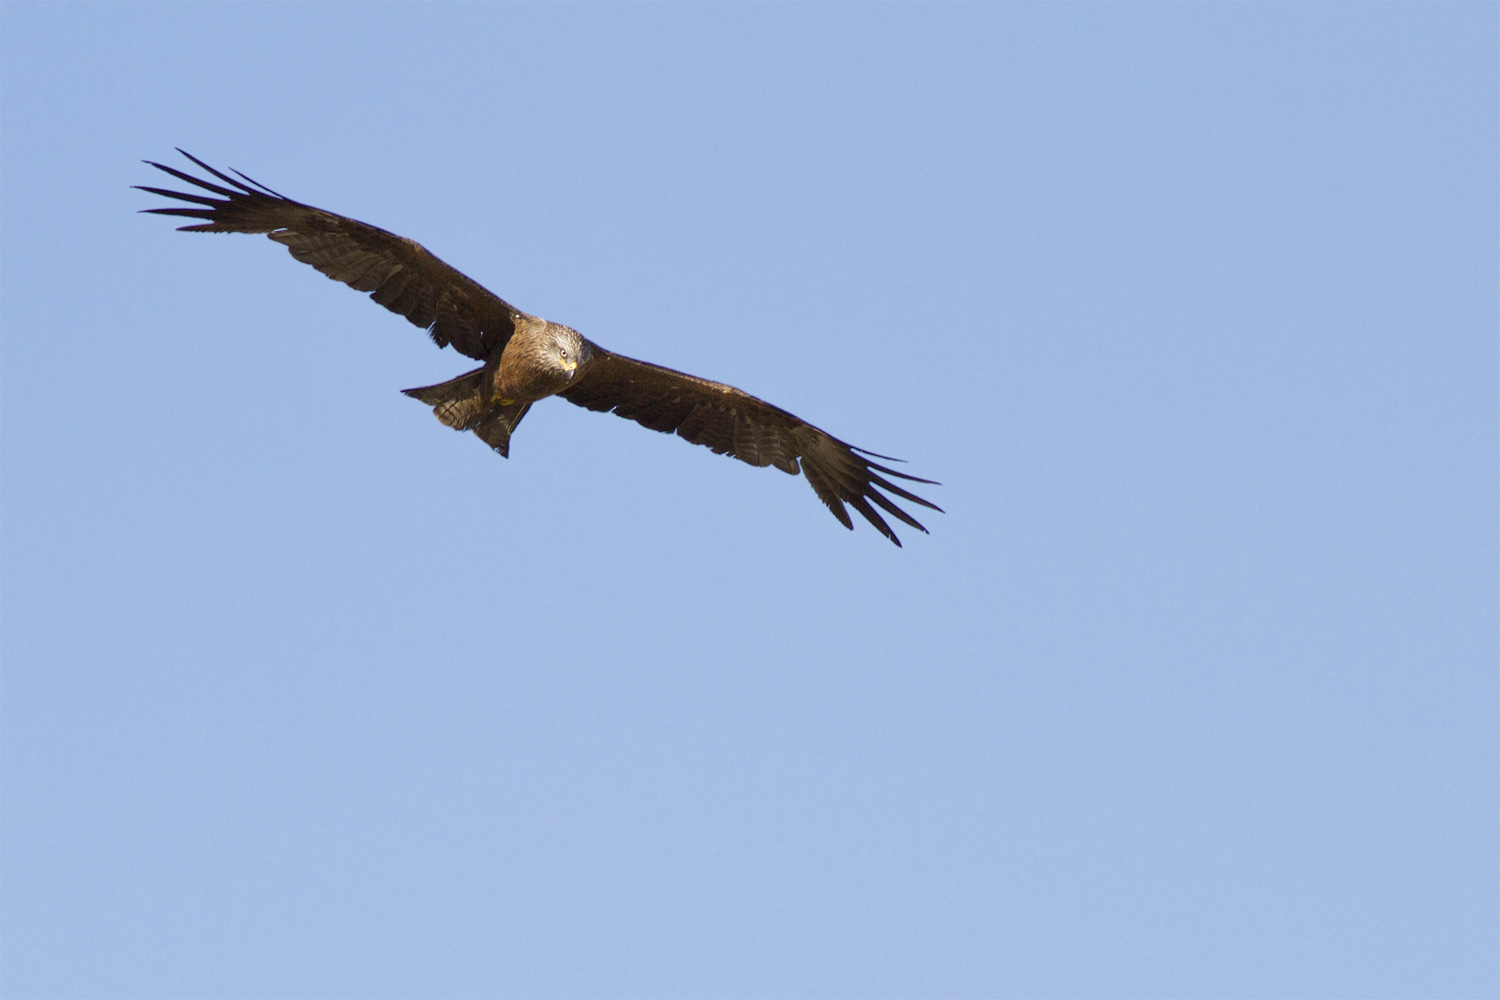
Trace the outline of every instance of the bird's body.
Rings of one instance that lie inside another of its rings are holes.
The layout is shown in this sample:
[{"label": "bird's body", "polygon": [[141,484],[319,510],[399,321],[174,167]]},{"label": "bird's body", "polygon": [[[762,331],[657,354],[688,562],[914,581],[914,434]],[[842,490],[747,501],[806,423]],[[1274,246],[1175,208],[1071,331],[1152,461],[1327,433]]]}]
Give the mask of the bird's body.
[{"label": "bird's body", "polygon": [[515,402],[533,402],[564,390],[586,360],[590,345],[572,328],[536,318],[528,317],[517,322],[515,331],[503,350],[494,370],[492,397]]},{"label": "bird's body", "polygon": [[853,528],[844,504],[853,507],[896,545],[901,543],[870,502],[918,530],[927,530],[875,487],[934,510],[939,508],[888,481],[880,473],[912,481],[930,483],[869,461],[880,456],[846,444],[789,413],[733,387],[618,355],[590,342],[573,329],[520,311],[434,256],[417,243],[369,225],[290,200],[243,176],[238,181],[183,153],[229,188],[160,164],[150,164],[217,197],[145,187],[141,190],[201,206],[150,209],[146,211],[205,220],[182,228],[189,231],[263,233],[329,277],[371,294],[373,301],[427,329],[434,341],[482,362],[481,367],[437,385],[403,391],[429,405],[445,426],[474,433],[503,456],[508,456],[510,438],[532,404],[551,395],[592,410],[608,411],[757,466],[772,465],[791,475],[801,471],[819,497],[845,526]]}]

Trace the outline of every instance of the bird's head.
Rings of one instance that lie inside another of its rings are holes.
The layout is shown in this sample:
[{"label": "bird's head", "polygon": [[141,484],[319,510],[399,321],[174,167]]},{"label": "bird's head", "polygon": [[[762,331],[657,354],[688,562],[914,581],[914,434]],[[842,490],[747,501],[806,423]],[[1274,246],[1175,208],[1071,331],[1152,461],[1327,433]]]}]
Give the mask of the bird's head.
[{"label": "bird's head", "polygon": [[564,375],[570,381],[583,370],[591,356],[590,343],[575,330],[560,324],[549,324],[550,342],[546,352],[550,363],[556,366]]}]

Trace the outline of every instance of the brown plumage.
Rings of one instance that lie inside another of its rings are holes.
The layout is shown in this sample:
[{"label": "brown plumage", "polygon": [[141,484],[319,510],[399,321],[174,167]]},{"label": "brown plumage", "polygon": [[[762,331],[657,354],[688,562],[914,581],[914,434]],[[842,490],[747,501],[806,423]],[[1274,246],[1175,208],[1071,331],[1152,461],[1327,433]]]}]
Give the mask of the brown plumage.
[{"label": "brown plumage", "polygon": [[800,471],[839,521],[852,530],[847,503],[899,547],[899,539],[871,503],[917,530],[927,530],[880,491],[935,510],[941,509],[883,477],[933,483],[871,462],[870,458],[892,459],[848,445],[787,412],[735,388],[609,352],[567,327],[521,312],[430,253],[419,244],[376,227],[293,201],[238,173],[239,181],[183,153],[227,187],[148,160],[151,165],[216,197],[143,186],[139,189],[197,206],[148,209],[150,213],[204,220],[183,231],[261,233],[286,246],[293,256],[427,330],[434,341],[484,363],[481,367],[442,384],[403,391],[429,405],[445,426],[473,432],[503,456],[507,456],[510,437],[532,403],[552,394],[594,411],[608,411],[756,466],[773,466],[792,475]]}]

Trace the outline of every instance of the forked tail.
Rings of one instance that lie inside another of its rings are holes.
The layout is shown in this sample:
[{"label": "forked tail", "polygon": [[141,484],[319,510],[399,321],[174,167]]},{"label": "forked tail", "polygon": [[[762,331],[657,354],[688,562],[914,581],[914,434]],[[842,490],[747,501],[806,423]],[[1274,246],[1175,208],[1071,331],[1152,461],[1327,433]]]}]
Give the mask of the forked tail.
[{"label": "forked tail", "polygon": [[432,406],[434,415],[445,425],[459,431],[470,430],[503,457],[507,457],[510,436],[529,408],[530,403],[502,402],[491,399],[486,390],[489,381],[483,367],[440,384],[403,390],[405,394]]}]

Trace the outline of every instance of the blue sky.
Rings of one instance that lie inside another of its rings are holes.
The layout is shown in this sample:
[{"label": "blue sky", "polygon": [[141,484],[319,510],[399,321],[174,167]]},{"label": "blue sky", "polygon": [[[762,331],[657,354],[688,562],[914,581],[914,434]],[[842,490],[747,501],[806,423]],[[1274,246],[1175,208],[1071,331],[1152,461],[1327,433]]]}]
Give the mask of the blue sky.
[{"label": "blue sky", "polygon": [[[1497,734],[1497,9],[1494,5],[936,6],[7,5],[0,12],[0,409],[3,699],[0,703],[0,991],[14,997],[969,996],[1492,996],[1500,992]],[[945,510],[897,550],[863,524],[846,533],[801,481],[554,401],[533,408],[504,462],[397,391],[458,375],[469,362],[259,237],[178,234],[140,191],[176,145],[303,200],[410,236],[503,297],[617,351],[741,386],[856,444],[907,459]]]}]

